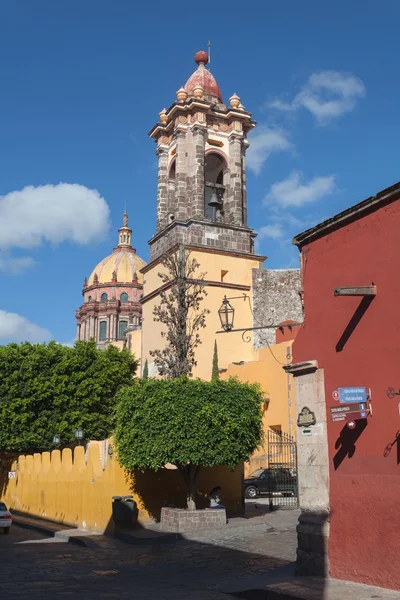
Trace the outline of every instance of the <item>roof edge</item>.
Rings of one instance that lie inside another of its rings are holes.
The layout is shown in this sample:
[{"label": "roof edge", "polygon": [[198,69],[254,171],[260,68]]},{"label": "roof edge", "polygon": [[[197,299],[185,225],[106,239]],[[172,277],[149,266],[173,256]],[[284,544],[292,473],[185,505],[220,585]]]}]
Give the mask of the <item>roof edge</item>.
[{"label": "roof edge", "polygon": [[400,181],[391,186],[335,215],[319,224],[298,234],[293,238],[292,243],[299,248],[308,243],[322,236],[364,216],[396,200],[400,194]]}]

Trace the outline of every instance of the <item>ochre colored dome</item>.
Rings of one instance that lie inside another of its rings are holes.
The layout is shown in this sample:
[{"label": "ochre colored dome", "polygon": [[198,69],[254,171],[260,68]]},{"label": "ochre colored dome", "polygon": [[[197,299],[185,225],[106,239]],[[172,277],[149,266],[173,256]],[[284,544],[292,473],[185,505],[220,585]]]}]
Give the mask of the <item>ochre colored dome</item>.
[{"label": "ochre colored dome", "polygon": [[137,279],[138,283],[143,283],[143,274],[139,272],[147,263],[138,256],[132,248],[117,247],[113,253],[102,260],[95,268],[91,274],[88,281],[88,286],[94,285],[94,276],[97,274],[99,284],[107,283],[111,283],[113,278],[113,272],[115,271],[118,283],[129,283]]},{"label": "ochre colored dome", "polygon": [[222,95],[219,87],[213,75],[205,67],[206,62],[208,62],[208,54],[203,51],[199,51],[195,56],[195,60],[199,65],[196,71],[191,76],[186,83],[184,87],[189,96],[194,96],[193,92],[196,86],[201,86],[206,94],[209,94],[218,98],[221,103],[222,101]]}]

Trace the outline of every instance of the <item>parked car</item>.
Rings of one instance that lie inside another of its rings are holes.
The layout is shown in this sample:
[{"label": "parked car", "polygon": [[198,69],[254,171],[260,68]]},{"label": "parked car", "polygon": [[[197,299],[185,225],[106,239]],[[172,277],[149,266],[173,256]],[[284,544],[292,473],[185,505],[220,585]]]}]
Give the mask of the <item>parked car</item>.
[{"label": "parked car", "polygon": [[5,504],[6,503],[0,502],[0,526],[3,530],[4,534],[8,534],[12,523],[12,516],[10,512],[7,508]]},{"label": "parked car", "polygon": [[259,469],[254,472],[244,480],[245,492],[246,498],[251,499],[257,498],[260,494],[270,495],[297,496],[297,477],[294,471],[288,468],[275,468],[273,469]]}]

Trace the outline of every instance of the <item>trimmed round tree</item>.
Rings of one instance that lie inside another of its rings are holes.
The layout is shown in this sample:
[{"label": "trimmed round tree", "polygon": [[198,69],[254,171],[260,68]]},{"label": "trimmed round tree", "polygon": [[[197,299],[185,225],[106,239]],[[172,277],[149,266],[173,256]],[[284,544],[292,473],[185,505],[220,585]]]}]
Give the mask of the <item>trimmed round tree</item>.
[{"label": "trimmed round tree", "polygon": [[225,465],[233,469],[240,463],[249,459],[262,440],[262,395],[258,384],[242,383],[235,379],[224,381],[217,379],[209,382],[182,377],[169,380],[136,380],[132,386],[122,388],[117,396],[115,439],[119,462],[128,470],[158,469],[169,463],[173,464],[181,471],[187,486],[187,509],[195,509],[196,484],[200,467]]}]

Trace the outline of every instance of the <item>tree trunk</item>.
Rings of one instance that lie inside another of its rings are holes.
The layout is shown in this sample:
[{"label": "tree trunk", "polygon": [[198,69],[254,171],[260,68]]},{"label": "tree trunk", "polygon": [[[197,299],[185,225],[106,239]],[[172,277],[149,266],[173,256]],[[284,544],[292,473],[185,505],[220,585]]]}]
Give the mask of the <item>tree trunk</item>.
[{"label": "tree trunk", "polygon": [[200,467],[196,465],[189,464],[187,465],[177,465],[183,476],[187,487],[187,510],[196,510],[196,502],[197,480]]}]

